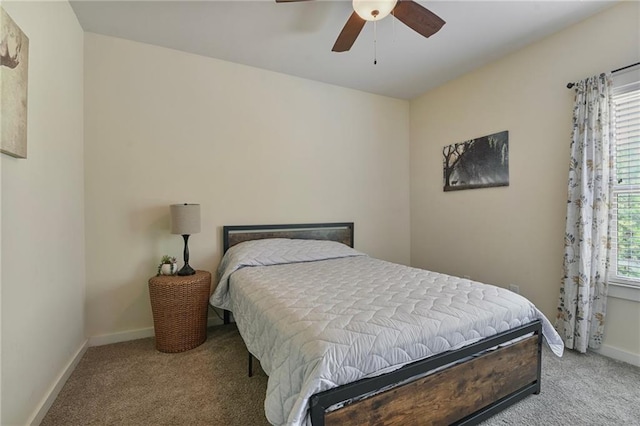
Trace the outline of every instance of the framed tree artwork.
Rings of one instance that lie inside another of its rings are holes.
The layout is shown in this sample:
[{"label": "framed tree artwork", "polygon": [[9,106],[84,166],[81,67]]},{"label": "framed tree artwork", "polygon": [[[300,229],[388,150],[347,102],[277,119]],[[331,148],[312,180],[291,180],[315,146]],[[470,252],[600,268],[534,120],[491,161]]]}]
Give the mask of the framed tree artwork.
[{"label": "framed tree artwork", "polygon": [[443,147],[443,159],[444,191],[450,191],[488,187],[509,186],[509,159],[508,130],[493,134]]},{"label": "framed tree artwork", "polygon": [[29,40],[7,13],[0,6],[0,152],[19,158],[27,158],[27,96],[28,72]]}]

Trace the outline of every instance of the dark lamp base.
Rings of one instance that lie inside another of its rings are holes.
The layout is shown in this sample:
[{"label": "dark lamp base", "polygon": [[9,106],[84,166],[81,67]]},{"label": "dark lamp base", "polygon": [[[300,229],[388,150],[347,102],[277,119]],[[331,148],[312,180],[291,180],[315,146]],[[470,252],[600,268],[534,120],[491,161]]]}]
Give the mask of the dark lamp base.
[{"label": "dark lamp base", "polygon": [[197,272],[192,268],[190,267],[188,263],[184,263],[186,264],[178,271],[177,275],[182,276],[186,276],[193,275]]}]

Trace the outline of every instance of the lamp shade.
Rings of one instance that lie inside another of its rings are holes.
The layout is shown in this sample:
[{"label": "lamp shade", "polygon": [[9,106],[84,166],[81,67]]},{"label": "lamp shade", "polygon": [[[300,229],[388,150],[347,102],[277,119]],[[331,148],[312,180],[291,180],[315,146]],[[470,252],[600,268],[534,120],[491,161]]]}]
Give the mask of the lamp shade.
[{"label": "lamp shade", "polygon": [[362,19],[370,21],[378,20],[382,19],[390,14],[396,6],[397,0],[353,0],[353,7],[355,11]]},{"label": "lamp shade", "polygon": [[199,233],[201,228],[200,217],[200,204],[189,204],[185,203],[183,204],[174,204],[170,206],[171,216],[171,234],[189,235]]}]

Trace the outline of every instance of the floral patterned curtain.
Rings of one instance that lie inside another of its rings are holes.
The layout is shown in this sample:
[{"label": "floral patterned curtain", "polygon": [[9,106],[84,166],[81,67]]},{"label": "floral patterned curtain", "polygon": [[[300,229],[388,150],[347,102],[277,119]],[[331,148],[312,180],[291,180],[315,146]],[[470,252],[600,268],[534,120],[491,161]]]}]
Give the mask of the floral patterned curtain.
[{"label": "floral patterned curtain", "polygon": [[612,186],[611,173],[612,167],[613,125],[609,122],[612,108],[611,93],[611,75],[602,74],[575,84],[575,99],[568,185],[568,198],[562,283],[560,291],[556,328],[568,348],[586,353],[587,347],[598,348],[602,342],[606,305],[610,241],[609,231],[610,217],[610,197]]}]

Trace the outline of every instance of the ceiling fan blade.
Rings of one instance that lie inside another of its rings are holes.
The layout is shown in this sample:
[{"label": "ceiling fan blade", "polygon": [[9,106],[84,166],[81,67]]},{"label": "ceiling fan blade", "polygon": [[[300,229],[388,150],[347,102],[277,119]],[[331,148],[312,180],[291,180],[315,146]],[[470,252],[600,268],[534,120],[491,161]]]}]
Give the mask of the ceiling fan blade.
[{"label": "ceiling fan blade", "polygon": [[278,3],[282,3],[295,2],[310,1],[308,0],[275,0],[277,4]]},{"label": "ceiling fan blade", "polygon": [[425,37],[429,37],[439,31],[446,22],[432,12],[412,0],[398,0],[398,1],[393,11],[393,15],[402,22],[409,27]]},{"label": "ceiling fan blade", "polygon": [[359,16],[356,12],[353,12],[339,35],[332,49],[335,52],[342,52],[347,51],[351,48],[365,24],[367,22]]}]

